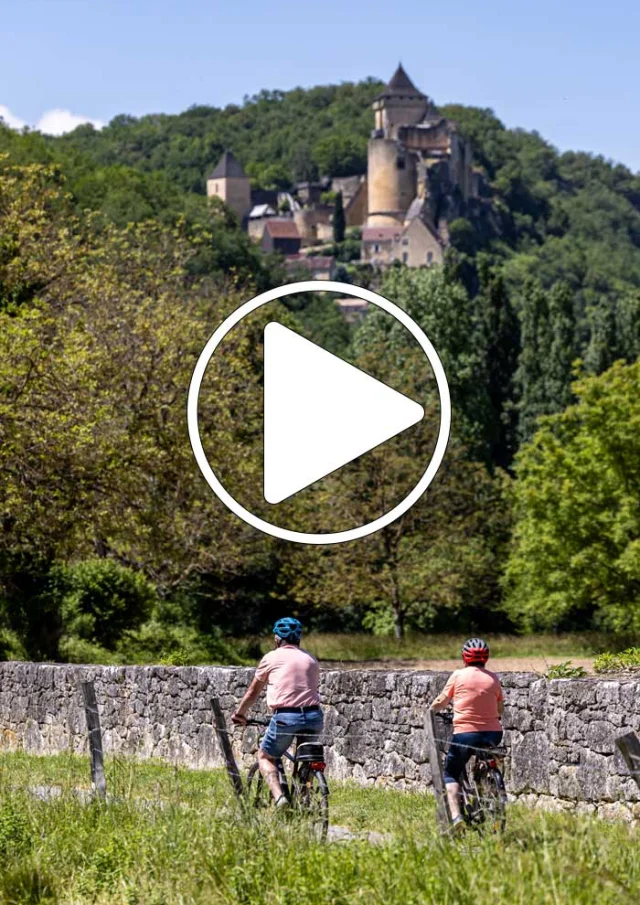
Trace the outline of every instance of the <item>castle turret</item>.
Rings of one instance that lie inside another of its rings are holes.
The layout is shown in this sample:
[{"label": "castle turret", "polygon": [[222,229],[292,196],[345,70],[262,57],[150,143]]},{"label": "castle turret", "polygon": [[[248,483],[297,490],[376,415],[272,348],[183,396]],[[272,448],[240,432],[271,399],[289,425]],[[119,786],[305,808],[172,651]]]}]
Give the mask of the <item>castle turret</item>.
[{"label": "castle turret", "polygon": [[374,99],[373,108],[375,115],[375,133],[382,133],[386,139],[397,139],[397,127],[404,125],[412,125],[422,121],[431,107],[430,100],[415,87],[400,63],[398,68],[384,90]]},{"label": "castle turret", "polygon": [[368,145],[368,226],[389,226],[403,222],[405,213],[416,194],[416,160],[414,155],[407,152],[398,140],[398,128],[420,122],[425,116],[430,106],[428,98],[417,90],[400,64],[394,75],[384,90],[374,99],[375,127]]},{"label": "castle turret", "polygon": [[241,221],[249,212],[251,205],[251,193],[250,182],[239,162],[231,152],[227,150],[223,154],[215,168],[207,179],[207,197],[218,197],[230,207]]},{"label": "castle turret", "polygon": [[391,226],[403,222],[405,213],[416,195],[416,159],[411,153],[407,153],[395,140],[382,137],[370,139],[368,149],[368,218],[367,222],[369,226]]}]

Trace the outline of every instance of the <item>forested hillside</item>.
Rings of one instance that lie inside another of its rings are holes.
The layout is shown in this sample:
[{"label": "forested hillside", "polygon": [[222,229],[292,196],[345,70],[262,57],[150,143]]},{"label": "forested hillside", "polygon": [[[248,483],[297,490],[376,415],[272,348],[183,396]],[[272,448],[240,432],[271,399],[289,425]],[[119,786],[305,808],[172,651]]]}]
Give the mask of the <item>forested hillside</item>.
[{"label": "forested hillside", "polygon": [[[370,104],[384,83],[371,79],[362,82],[287,91],[264,91],[240,104],[221,108],[195,106],[178,115],[117,116],[100,133],[88,124],[58,139],[35,135],[24,138],[0,129],[0,151],[9,149],[16,160],[59,161],[79,206],[103,209],[117,224],[152,217],[166,219],[181,211],[192,217],[202,212],[198,197],[204,195],[206,174],[226,147],[232,149],[257,187],[282,186],[323,174],[344,175],[366,171],[366,144],[373,122]],[[584,307],[630,286],[640,287],[640,177],[624,167],[583,152],[559,153],[537,133],[506,129],[491,110],[451,105],[441,108],[472,141],[476,165],[485,173],[491,210],[471,225],[458,221],[452,234],[457,247],[472,255],[483,249],[508,260],[505,275],[514,286],[533,274],[548,287],[561,277],[577,292]]]},{"label": "forested hillside", "polygon": [[[638,519],[640,296],[640,176],[586,152],[559,153],[537,134],[506,129],[491,110],[452,106],[441,109],[471,139],[484,186],[482,198],[451,226],[452,246],[441,269],[392,267],[374,277],[376,288],[408,310],[432,338],[447,369],[454,405],[454,431],[445,463],[429,494],[395,528],[358,545],[323,550],[290,548],[247,531],[202,493],[184,426],[184,394],[195,357],[212,326],[251,292],[284,282],[280,259],[260,253],[222,203],[205,199],[205,176],[224,148],[232,148],[258,186],[286,186],[296,180],[365,171],[371,103],[382,83],[372,81],[262,94],[225,109],[196,107],[175,116],[116,117],[101,133],[86,125],[58,139],[0,128],[0,648],[37,657],[152,659],[162,654],[191,662],[234,656],[220,639],[220,630],[240,634],[261,630],[285,603],[316,625],[401,632],[412,629],[602,628],[623,635],[640,625],[640,529]],[[316,300],[306,307],[292,299],[284,315],[373,374],[393,351],[384,380],[423,387],[424,377],[405,338],[371,315],[356,332],[346,328],[334,307]],[[405,478],[428,451],[428,438],[414,435],[383,457],[341,475],[342,510],[324,503],[328,518],[357,523],[365,507],[387,493],[383,477],[390,462]],[[259,421],[253,412],[241,426],[217,420],[211,442],[242,484],[250,485],[254,460],[233,454],[238,441],[258,449]],[[251,346],[238,341],[229,365],[253,389],[256,369]],[[296,518],[313,518],[319,498],[301,496]]]}]

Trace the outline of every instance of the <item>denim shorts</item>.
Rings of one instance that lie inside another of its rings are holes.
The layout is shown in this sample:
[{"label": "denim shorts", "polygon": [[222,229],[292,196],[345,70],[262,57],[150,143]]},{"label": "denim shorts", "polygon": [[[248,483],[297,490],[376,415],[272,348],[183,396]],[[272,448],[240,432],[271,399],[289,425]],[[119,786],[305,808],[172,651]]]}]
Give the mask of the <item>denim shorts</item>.
[{"label": "denim shorts", "polygon": [[260,746],[265,753],[274,758],[279,758],[292,744],[294,737],[299,736],[301,741],[310,742],[317,742],[323,728],[323,715],[321,710],[304,713],[278,713],[273,715]]},{"label": "denim shorts", "polygon": [[503,731],[477,731],[453,734],[445,762],[444,773],[445,783],[458,783],[467,763],[474,752],[474,748],[498,746],[502,739]]}]

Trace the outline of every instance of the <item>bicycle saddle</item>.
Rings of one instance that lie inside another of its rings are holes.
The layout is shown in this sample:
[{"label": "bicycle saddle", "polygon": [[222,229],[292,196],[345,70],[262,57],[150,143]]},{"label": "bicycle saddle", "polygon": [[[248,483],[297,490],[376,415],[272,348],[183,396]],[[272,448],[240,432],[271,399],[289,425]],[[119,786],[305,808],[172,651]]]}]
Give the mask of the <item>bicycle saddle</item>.
[{"label": "bicycle saddle", "polygon": [[479,749],[474,752],[477,759],[502,759],[506,756],[508,749],[502,745],[497,747],[484,747]]},{"label": "bicycle saddle", "polygon": [[316,743],[304,742],[297,745],[295,757],[296,761],[324,761],[324,749],[323,745]]}]

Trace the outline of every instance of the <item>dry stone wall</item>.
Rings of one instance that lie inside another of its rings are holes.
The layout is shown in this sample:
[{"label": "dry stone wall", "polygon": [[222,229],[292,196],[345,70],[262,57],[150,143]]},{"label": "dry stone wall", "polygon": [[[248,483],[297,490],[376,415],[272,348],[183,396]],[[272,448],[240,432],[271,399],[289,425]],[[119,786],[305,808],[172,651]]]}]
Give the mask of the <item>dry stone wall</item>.
[{"label": "dry stone wall", "polygon": [[[0,663],[0,748],[42,754],[87,750],[85,721],[78,681],[94,679],[106,753],[163,759],[194,767],[213,767],[221,764],[212,724],[210,697],[219,696],[224,710],[230,713],[249,683],[251,669],[212,667],[83,667],[26,663]],[[510,753],[505,767],[509,793],[528,802],[638,820],[640,816],[640,795],[614,744],[615,737],[630,729],[640,730],[640,679],[545,680],[534,674],[503,673],[506,704],[504,723]],[[413,671],[331,670],[322,674],[328,770],[335,777],[403,787],[425,787],[430,783],[424,723],[424,706],[443,688],[445,674]],[[232,739],[237,755],[249,763],[256,744],[256,729],[234,729]]]}]

